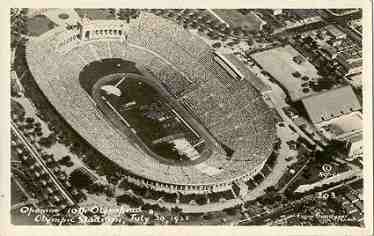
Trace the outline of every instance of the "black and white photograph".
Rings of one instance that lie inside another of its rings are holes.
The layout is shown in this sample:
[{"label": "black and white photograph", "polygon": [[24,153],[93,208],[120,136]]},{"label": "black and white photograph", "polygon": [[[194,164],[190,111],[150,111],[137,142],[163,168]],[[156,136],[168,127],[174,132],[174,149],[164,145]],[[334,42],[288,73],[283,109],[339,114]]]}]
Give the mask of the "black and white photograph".
[{"label": "black and white photograph", "polygon": [[338,226],[362,229],[372,223],[365,221],[365,178],[373,177],[364,173],[367,163],[372,164],[372,157],[365,150],[368,140],[364,130],[372,128],[364,121],[372,107],[365,107],[365,88],[372,76],[364,73],[366,63],[363,46],[364,33],[369,27],[364,24],[363,8],[38,8],[14,8],[9,8],[10,46],[10,79],[10,122],[9,190],[10,208],[8,213],[11,226],[109,226],[144,226],[149,230],[154,226],[230,226],[242,228],[288,226]]}]

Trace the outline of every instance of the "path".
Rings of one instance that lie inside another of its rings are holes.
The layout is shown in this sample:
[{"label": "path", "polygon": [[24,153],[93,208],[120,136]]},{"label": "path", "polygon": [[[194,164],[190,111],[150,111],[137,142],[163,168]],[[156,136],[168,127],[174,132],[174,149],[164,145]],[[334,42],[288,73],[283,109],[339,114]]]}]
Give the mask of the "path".
[{"label": "path", "polygon": [[323,150],[323,148],[313,140],[300,129],[284,111],[283,108],[288,106],[290,105],[285,102],[286,96],[285,92],[279,87],[279,86],[272,82],[260,72],[262,70],[256,66],[251,66],[253,67],[248,66],[247,68],[255,74],[259,78],[265,83],[269,85],[272,89],[272,92],[267,96],[269,97],[271,102],[284,122],[293,127],[300,136],[307,140],[310,144],[315,145],[316,145],[317,149],[322,150]]},{"label": "path", "polygon": [[64,186],[59,182],[57,178],[51,171],[47,166],[43,159],[38,152],[34,146],[30,144],[28,140],[23,134],[17,127],[14,122],[11,121],[11,128],[14,132],[15,134],[24,145],[25,147],[33,158],[37,161],[40,166],[49,176],[51,181],[52,181],[59,191],[70,204],[75,205],[75,201],[74,200],[66,190]]}]

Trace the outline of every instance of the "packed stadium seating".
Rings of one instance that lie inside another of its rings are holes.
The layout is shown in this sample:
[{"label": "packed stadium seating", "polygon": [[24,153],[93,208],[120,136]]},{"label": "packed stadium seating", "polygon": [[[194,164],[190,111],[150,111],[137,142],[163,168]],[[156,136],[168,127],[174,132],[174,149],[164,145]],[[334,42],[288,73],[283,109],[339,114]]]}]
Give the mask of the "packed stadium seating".
[{"label": "packed stadium seating", "polygon": [[243,83],[231,77],[229,73],[220,65],[216,62],[215,62],[213,58],[215,56],[211,53],[206,53],[206,54],[202,56],[199,60],[205,67],[208,71],[212,73],[230,92],[233,92],[239,88]]},{"label": "packed stadium seating", "polygon": [[109,48],[109,42],[111,41],[105,40],[96,40],[89,44],[93,46],[91,47],[96,50],[97,53],[100,58],[101,59],[110,58],[114,57],[111,54],[111,50]]},{"label": "packed stadium seating", "polygon": [[112,55],[113,58],[122,58],[124,54],[124,43],[122,43],[118,40],[109,40],[110,48]]},{"label": "packed stadium seating", "polygon": [[158,76],[158,77],[165,87],[167,87],[169,92],[171,93],[176,96],[177,96],[184,91],[187,87],[191,85],[191,83],[185,79],[182,75],[168,66],[165,66],[160,72]]}]

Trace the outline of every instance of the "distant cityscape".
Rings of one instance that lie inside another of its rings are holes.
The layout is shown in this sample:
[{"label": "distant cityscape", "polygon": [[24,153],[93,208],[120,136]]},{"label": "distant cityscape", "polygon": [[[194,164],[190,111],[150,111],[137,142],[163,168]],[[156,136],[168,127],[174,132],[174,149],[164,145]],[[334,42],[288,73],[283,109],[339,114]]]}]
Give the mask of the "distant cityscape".
[{"label": "distant cityscape", "polygon": [[10,12],[11,54],[10,77],[11,87],[11,219],[13,225],[188,225],[349,226],[364,227],[363,176],[363,124],[363,92],[362,9],[169,9],[77,8],[73,9],[45,8],[12,8]]}]

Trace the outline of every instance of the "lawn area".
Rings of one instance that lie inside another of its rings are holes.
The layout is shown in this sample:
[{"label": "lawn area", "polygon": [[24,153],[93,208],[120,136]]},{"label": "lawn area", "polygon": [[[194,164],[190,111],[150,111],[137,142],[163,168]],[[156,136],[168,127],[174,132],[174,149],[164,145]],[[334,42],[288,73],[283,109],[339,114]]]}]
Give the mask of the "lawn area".
[{"label": "lawn area", "polygon": [[114,17],[109,11],[109,9],[91,8],[93,9],[87,8],[76,8],[75,10],[80,17],[84,17],[85,16],[89,18],[90,19],[99,19],[103,20],[110,19],[114,19]]},{"label": "lawn area", "polygon": [[[308,160],[309,157],[305,155],[300,155],[300,154],[296,157],[297,161],[296,162],[288,166],[289,167],[287,171],[287,172],[284,173],[275,186],[275,188],[279,190],[285,186],[294,176],[296,172],[300,170]],[[290,170],[293,170],[294,172],[295,173],[291,173]]]},{"label": "lawn area", "polygon": [[56,26],[56,25],[45,16],[43,15],[37,15],[27,20],[27,29],[29,33],[29,35],[34,36],[39,36],[48,31]]},{"label": "lawn area", "polygon": [[[317,94],[312,89],[308,87],[308,82],[316,78],[321,77],[316,73],[318,72],[315,67],[302,56],[294,48],[289,45],[284,47],[280,47],[268,50],[253,54],[252,57],[256,62],[262,66],[264,70],[268,72],[276,80],[285,87],[290,96],[292,101],[296,101],[310,95]],[[301,62],[298,64],[294,58],[298,58]]]},{"label": "lawn area", "polygon": [[11,99],[11,113],[17,116],[18,117],[24,117],[25,115],[25,110],[23,106],[18,102],[13,99]]},{"label": "lawn area", "polygon": [[26,196],[15,182],[12,178],[11,181],[11,205],[12,205],[23,202],[27,200],[27,198]]},{"label": "lawn area", "polygon": [[233,28],[242,28],[243,30],[252,31],[259,31],[262,23],[261,24],[261,19],[260,19],[253,13],[249,13],[245,15],[241,14],[237,9],[213,9],[214,12]]}]

